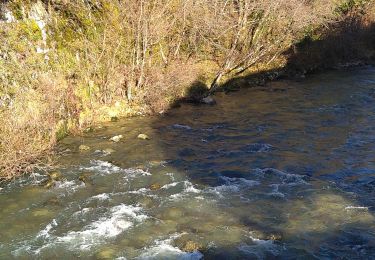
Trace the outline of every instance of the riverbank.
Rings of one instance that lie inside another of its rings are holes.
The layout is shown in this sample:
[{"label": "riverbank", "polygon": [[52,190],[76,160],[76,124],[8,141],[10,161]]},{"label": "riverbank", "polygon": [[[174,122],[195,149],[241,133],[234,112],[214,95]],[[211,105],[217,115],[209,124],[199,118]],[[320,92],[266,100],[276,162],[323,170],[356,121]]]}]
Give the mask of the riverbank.
[{"label": "riverbank", "polygon": [[[214,7],[223,12],[212,12],[212,3],[203,1],[199,3],[177,3],[171,0],[164,0],[153,4],[135,1],[127,5],[104,0],[84,3],[80,1],[63,2],[51,1],[48,5],[41,1],[28,2],[14,0],[1,5],[1,16],[0,33],[7,39],[0,49],[0,66],[3,86],[0,92],[0,179],[10,179],[32,171],[36,167],[41,170],[48,167],[50,157],[57,141],[69,134],[79,134],[102,122],[115,121],[119,118],[162,113],[184,101],[201,103],[203,97],[218,91],[231,91],[243,86],[262,85],[268,80],[305,74],[341,63],[373,59],[374,5],[371,1],[332,1],[305,3],[296,0],[284,1],[245,1],[239,5],[232,3],[223,7],[220,1]],[[339,49],[335,51],[338,39],[342,42]]]}]

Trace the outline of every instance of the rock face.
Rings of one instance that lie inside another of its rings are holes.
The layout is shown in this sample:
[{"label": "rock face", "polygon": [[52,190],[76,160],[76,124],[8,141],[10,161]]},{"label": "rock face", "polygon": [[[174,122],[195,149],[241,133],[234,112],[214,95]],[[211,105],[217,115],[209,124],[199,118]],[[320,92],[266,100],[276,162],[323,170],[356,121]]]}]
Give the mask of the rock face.
[{"label": "rock face", "polygon": [[109,139],[114,142],[119,142],[123,137],[123,135],[116,135],[118,136],[115,136]]},{"label": "rock face", "polygon": [[210,96],[208,96],[204,98],[200,101],[204,104],[211,105],[215,105],[216,103],[216,101]]},{"label": "rock face", "polygon": [[149,136],[148,136],[145,134],[139,134],[137,138],[143,140],[149,140],[150,139]]}]

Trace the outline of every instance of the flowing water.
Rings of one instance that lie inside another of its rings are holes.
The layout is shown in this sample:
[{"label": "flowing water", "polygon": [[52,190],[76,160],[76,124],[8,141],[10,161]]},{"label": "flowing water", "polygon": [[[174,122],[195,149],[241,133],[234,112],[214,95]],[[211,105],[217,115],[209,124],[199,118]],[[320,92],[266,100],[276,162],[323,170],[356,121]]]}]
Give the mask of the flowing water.
[{"label": "flowing water", "polygon": [[[59,169],[65,178],[48,190],[40,185],[45,176],[37,174],[3,186],[0,191],[0,259],[264,259],[375,259],[375,67],[365,67],[358,69],[314,75],[303,81],[279,81],[264,87],[243,90],[228,94],[217,94],[217,106],[198,106],[186,105],[170,111],[166,116],[135,118],[107,124],[81,137],[68,137],[60,143]],[[119,133],[125,137],[117,143],[108,140]],[[80,152],[77,147],[82,144],[90,146],[91,150]],[[136,139],[139,133],[146,133],[151,140]],[[82,173],[88,181],[82,183]]]}]

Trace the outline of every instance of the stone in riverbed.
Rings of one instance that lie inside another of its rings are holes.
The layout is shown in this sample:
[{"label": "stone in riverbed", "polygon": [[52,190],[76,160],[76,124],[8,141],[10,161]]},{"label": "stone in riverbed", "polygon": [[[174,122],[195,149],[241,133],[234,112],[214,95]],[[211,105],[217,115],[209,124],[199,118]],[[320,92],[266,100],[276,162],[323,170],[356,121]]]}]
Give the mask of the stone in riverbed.
[{"label": "stone in riverbed", "polygon": [[91,149],[89,146],[85,145],[80,145],[79,147],[79,151],[84,152],[82,151],[87,151]]},{"label": "stone in riverbed", "polygon": [[193,241],[189,241],[183,246],[182,250],[186,252],[192,252],[197,251],[203,248],[202,247],[202,246],[197,243]]},{"label": "stone in riverbed", "polygon": [[201,100],[203,104],[211,105],[215,105],[216,103],[216,101],[210,96],[208,96],[206,97]]},{"label": "stone in riverbed", "polygon": [[58,171],[55,171],[48,174],[49,179],[54,180],[61,180],[62,177],[62,173]]},{"label": "stone in riverbed", "polygon": [[102,151],[107,154],[111,154],[115,152],[115,150],[110,148],[107,148]]},{"label": "stone in riverbed", "polygon": [[109,139],[114,142],[119,142],[123,137],[123,135],[116,135],[118,136],[115,136]]},{"label": "stone in riverbed", "polygon": [[85,185],[89,185],[93,184],[92,181],[91,177],[91,173],[87,172],[83,173],[78,177],[80,178],[77,178],[85,184]]},{"label": "stone in riverbed", "polygon": [[112,248],[106,248],[100,251],[100,252],[96,254],[96,258],[99,259],[115,259],[116,254],[116,250]]},{"label": "stone in riverbed", "polygon": [[155,183],[150,185],[150,190],[154,190],[152,191],[158,190],[162,187],[161,186],[159,183]]},{"label": "stone in riverbed", "polygon": [[56,184],[56,182],[62,180],[62,176],[61,172],[57,171],[55,171],[48,174],[48,178],[42,182],[41,181],[41,186],[48,189],[54,187]]},{"label": "stone in riverbed", "polygon": [[140,134],[136,137],[139,139],[144,140],[149,140],[150,139],[148,135],[144,134]]}]

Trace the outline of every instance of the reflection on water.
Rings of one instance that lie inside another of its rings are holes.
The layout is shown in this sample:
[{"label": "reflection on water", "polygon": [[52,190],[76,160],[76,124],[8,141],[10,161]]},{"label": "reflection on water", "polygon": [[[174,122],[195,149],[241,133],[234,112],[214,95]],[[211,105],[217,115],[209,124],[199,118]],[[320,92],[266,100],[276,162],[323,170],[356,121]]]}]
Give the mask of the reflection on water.
[{"label": "reflection on water", "polygon": [[[136,118],[109,124],[83,137],[71,137],[64,139],[59,148],[64,153],[59,159],[60,169],[65,178],[48,191],[39,185],[46,177],[38,174],[2,187],[0,194],[0,258],[47,259],[63,256],[67,258],[102,259],[204,259],[328,258],[369,259],[375,255],[375,156],[375,68],[368,67],[349,71],[334,72],[314,76],[302,82],[275,82],[268,88],[258,88],[217,96],[218,105],[213,107],[183,106],[164,117]],[[119,133],[125,137],[117,143],[108,140]],[[93,149],[83,152],[77,151],[80,144],[88,145]],[[139,133],[146,133],[152,140],[136,139]]]}]

